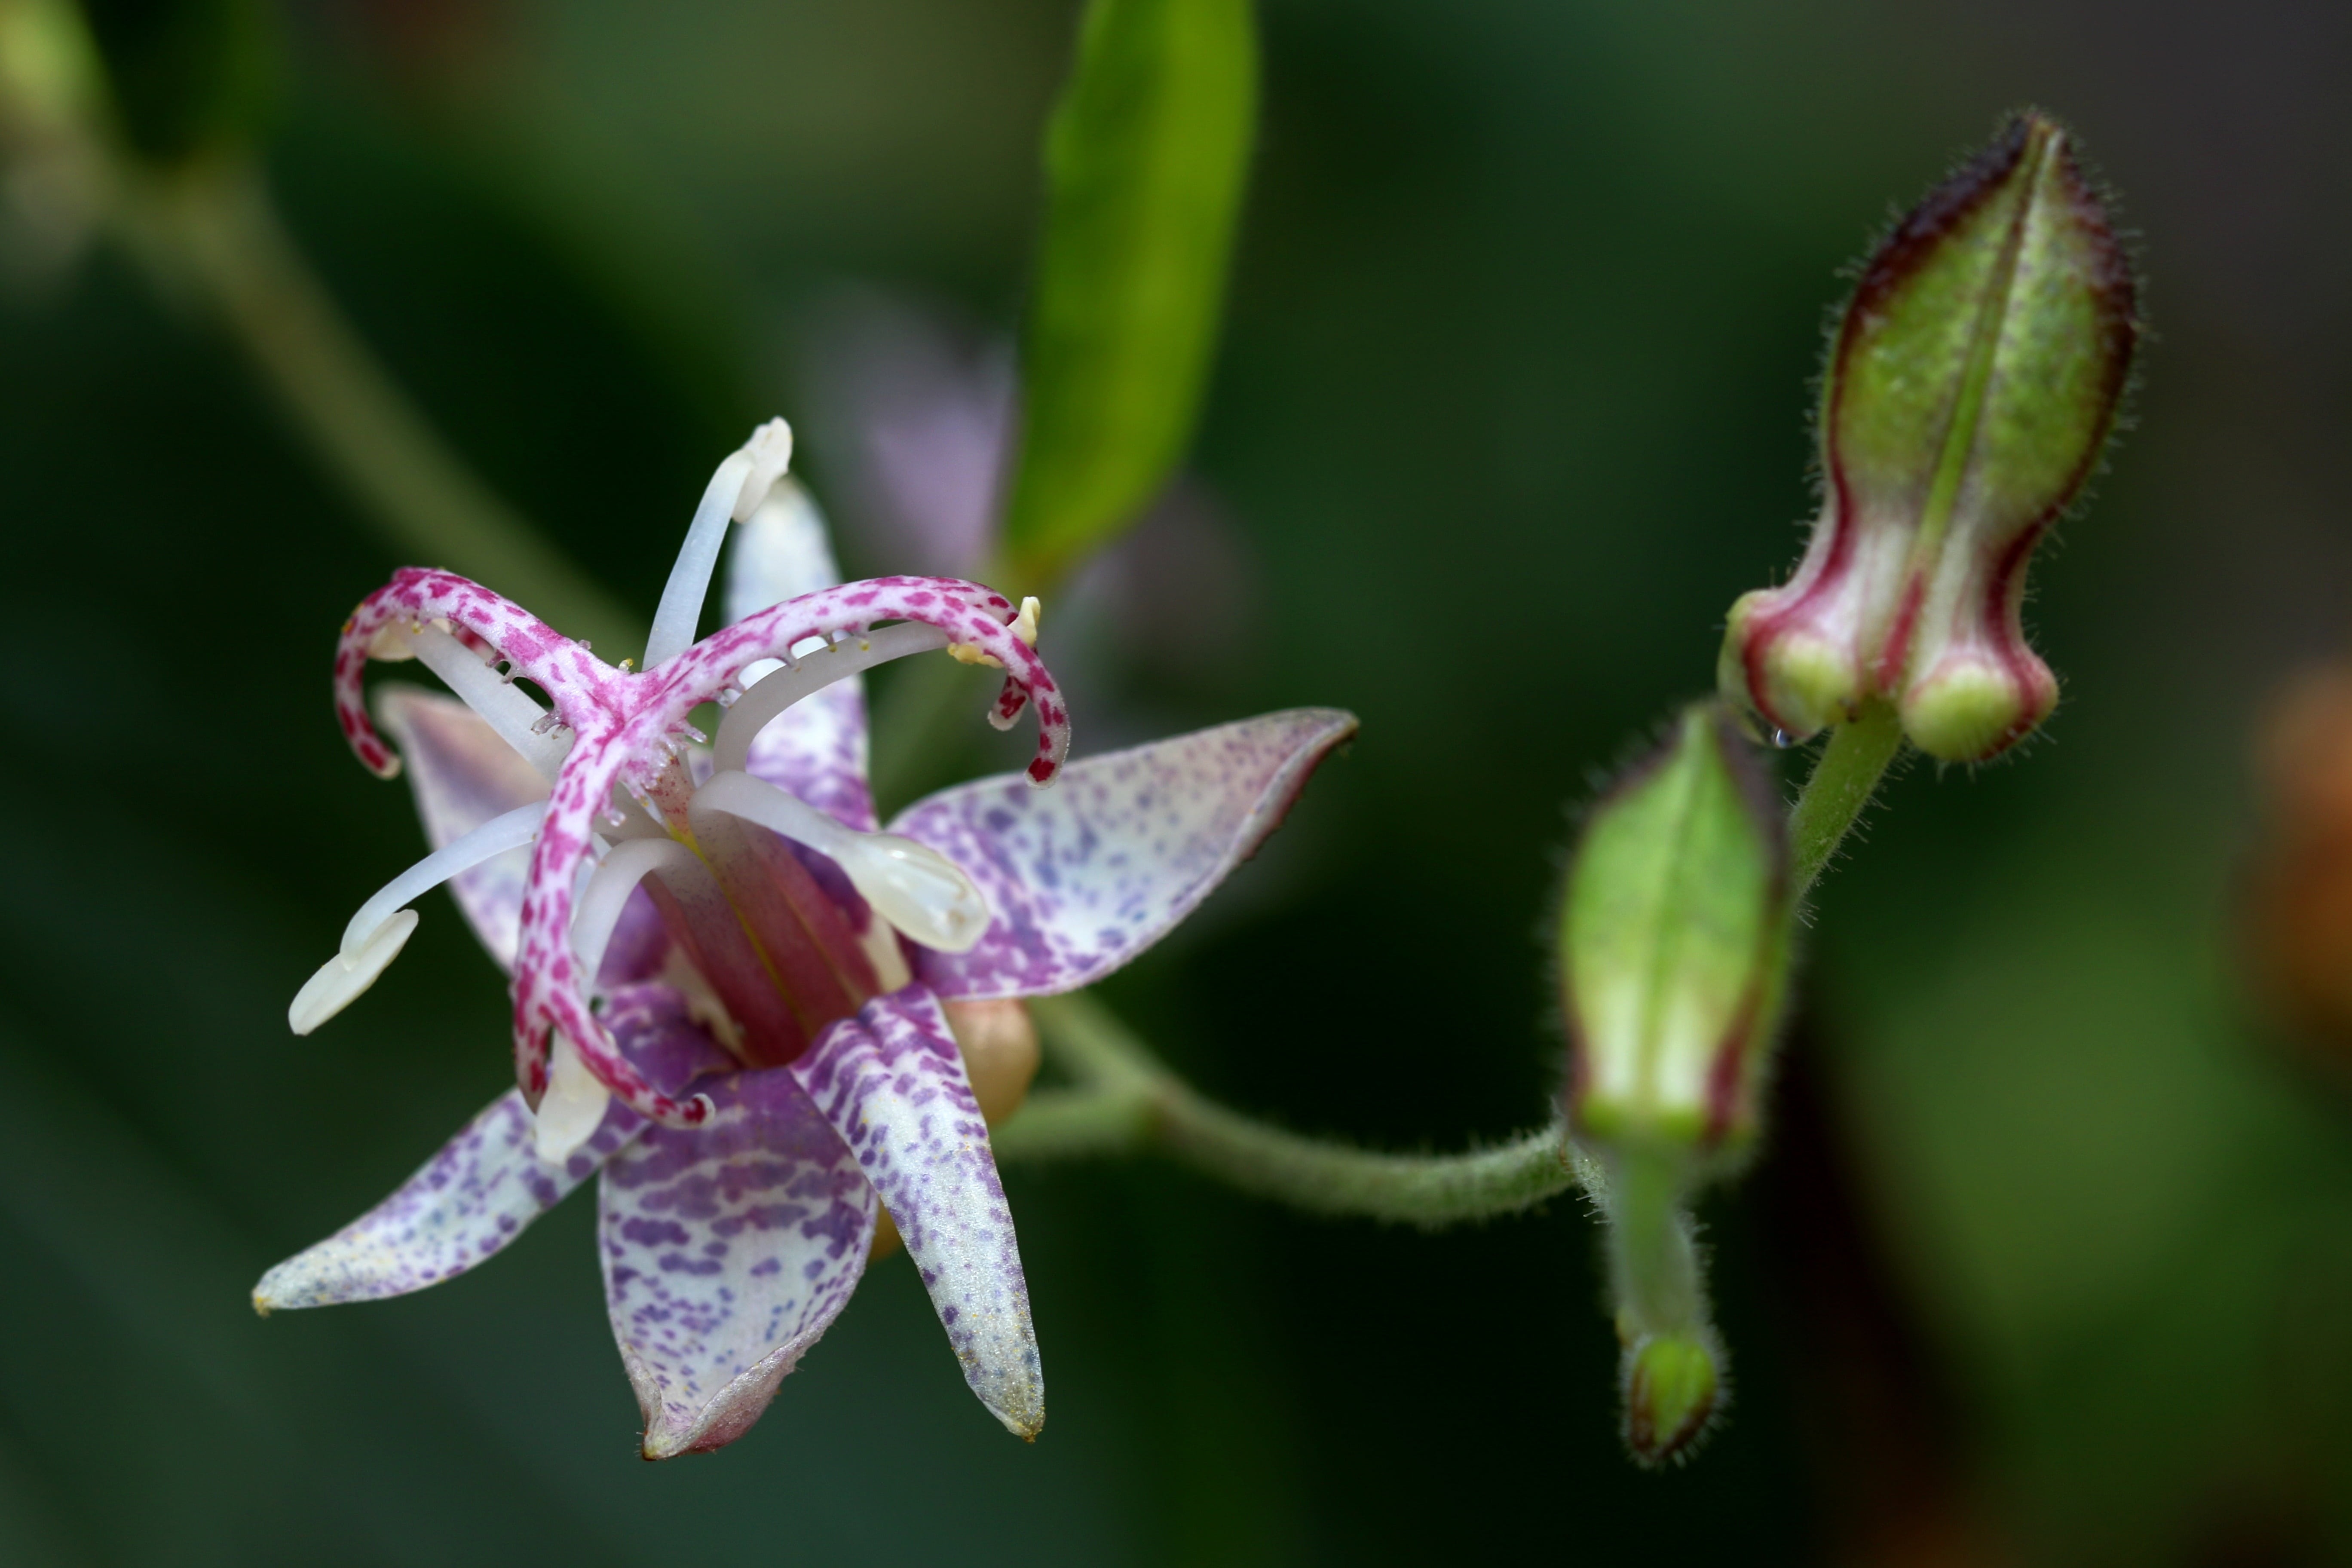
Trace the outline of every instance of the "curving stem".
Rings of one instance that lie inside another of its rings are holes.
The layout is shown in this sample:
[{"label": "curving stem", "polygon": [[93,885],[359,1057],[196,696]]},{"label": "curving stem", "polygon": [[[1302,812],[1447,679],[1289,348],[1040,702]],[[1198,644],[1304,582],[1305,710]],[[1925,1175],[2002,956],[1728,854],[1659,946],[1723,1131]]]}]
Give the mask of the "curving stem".
[{"label": "curving stem", "polygon": [[1373,1152],[1292,1133],[1218,1105],[1177,1079],[1100,1004],[1082,994],[1031,1001],[1030,1005],[1045,1044],[1080,1087],[1038,1093],[991,1139],[999,1160],[1037,1160],[1159,1152],[1243,1190],[1317,1212],[1363,1216],[1432,1228],[1528,1208],[1579,1184],[1580,1162],[1558,1122],[1496,1147],[1448,1155],[1403,1155]]}]

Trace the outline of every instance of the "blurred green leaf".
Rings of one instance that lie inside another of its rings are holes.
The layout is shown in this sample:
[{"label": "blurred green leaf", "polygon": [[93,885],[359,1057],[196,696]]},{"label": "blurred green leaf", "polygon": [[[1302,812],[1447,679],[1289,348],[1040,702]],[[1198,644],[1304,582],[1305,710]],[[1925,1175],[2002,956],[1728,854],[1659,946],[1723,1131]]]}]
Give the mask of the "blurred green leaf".
[{"label": "blurred green leaf", "polygon": [[1257,82],[1256,42],[1248,0],[1091,0],[1083,24],[1076,71],[1056,109],[1046,139],[1048,207],[1035,291],[1024,341],[1023,434],[1003,548],[1013,584],[1027,589],[1051,581],[1127,523],[1158,492],[1182,455],[1195,418],[1217,326],[1223,283],[1252,143]]},{"label": "blurred green leaf", "polygon": [[82,10],[110,83],[123,134],[139,155],[158,163],[175,163],[216,146],[243,142],[257,134],[275,106],[282,62],[276,15],[255,0],[83,0]]}]

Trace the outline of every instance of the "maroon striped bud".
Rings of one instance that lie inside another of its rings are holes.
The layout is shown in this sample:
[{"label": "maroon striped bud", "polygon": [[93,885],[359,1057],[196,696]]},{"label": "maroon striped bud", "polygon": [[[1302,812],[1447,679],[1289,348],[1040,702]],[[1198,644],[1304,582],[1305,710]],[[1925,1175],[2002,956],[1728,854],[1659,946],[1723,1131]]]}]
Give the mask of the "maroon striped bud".
[{"label": "maroon striped bud", "polygon": [[1820,417],[1824,506],[1803,562],[1785,586],[1747,594],[1732,608],[1720,666],[1721,685],[1780,731],[1803,737],[1881,701],[1895,703],[1911,742],[1939,759],[1974,762],[1998,753],[2036,728],[2057,701],[2057,679],[2026,641],[2020,615],[2032,549],[2079,495],[2113,427],[2137,340],[2136,289],[2128,261],[2063,126],[2029,110],[1911,212],[1872,256],[1832,345]]}]

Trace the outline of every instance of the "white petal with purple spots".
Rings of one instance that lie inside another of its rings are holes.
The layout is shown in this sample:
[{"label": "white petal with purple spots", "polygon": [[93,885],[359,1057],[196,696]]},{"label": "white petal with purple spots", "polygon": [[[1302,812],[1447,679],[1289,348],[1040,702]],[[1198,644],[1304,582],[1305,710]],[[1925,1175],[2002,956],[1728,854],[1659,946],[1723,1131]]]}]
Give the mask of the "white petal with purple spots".
[{"label": "white petal with purple spots", "polygon": [[[853,676],[821,689],[766,725],[752,744],[745,771],[795,795],[860,831],[877,826],[867,783],[867,727],[862,680]],[[781,481],[751,521],[735,531],[723,608],[730,626],[787,599],[836,584],[840,581],[823,520],[804,489],[790,479]],[[744,672],[752,681],[776,666],[765,660]],[[821,639],[808,639],[802,647],[815,648]]]},{"label": "white petal with purple spots", "polygon": [[845,1306],[865,1266],[876,1223],[876,1196],[845,1147],[785,1068],[717,1076],[698,1086],[713,1098],[714,1113],[690,1131],[654,1127],[605,1167],[600,1188],[600,1241],[614,1332],[646,1420],[643,1451],[650,1459],[719,1447],[739,1437],[757,1420],[784,1377]]},{"label": "white petal with purple spots", "polygon": [[[399,1296],[452,1278],[494,1255],[638,1135],[646,1123],[615,1100],[589,1140],[558,1164],[536,1155],[533,1115],[518,1089],[498,1099],[383,1203],[330,1238],[271,1268],[256,1288],[253,1302],[263,1312]],[[684,1001],[667,986],[639,984],[614,991],[604,1015],[620,1048],[655,1082],[673,1089],[729,1059],[688,1017]]]},{"label": "white petal with purple spots", "polygon": [[[548,797],[547,782],[482,719],[461,702],[404,685],[386,684],[374,695],[377,718],[400,746],[427,841],[436,850],[509,810]],[[510,971],[517,952],[520,913],[530,850],[526,846],[505,852],[455,878],[448,885],[458,906],[493,958]]]},{"label": "white petal with purple spots", "polygon": [[533,1119],[519,1090],[511,1090],[492,1103],[391,1196],[343,1230],[269,1270],[254,1290],[254,1304],[264,1312],[385,1298],[414,1291],[458,1275],[498,1252],[598,1168],[645,1124],[616,1101],[589,1141],[559,1166],[540,1160],[534,1151]]},{"label": "white petal with purple spots", "polygon": [[853,1018],[837,1022],[790,1068],[851,1149],[898,1228],[974,1392],[1009,1430],[1033,1439],[1044,1421],[1042,1373],[1013,1226],[990,1148],[987,1128],[938,998],[919,984],[871,1001]]},{"label": "white petal with purple spots", "polygon": [[890,829],[936,847],[958,863],[982,889],[995,915],[979,945],[962,954],[920,952],[918,974],[943,998],[955,1000],[1050,994],[1090,984],[1138,955],[1199,904],[1276,826],[1316,765],[1358,727],[1354,717],[1339,710],[1305,709],[1275,713],[1068,764],[1056,789],[1034,791],[1015,775],[947,789],[907,809]]}]

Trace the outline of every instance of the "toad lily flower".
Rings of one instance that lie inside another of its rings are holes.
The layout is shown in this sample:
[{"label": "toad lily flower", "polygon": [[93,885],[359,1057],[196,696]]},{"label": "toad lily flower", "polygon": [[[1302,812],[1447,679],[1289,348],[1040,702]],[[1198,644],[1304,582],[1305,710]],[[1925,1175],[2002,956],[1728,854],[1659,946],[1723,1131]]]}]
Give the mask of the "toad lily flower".
[{"label": "toad lily flower", "polygon": [[[1007,1428],[1027,1438],[1043,1425],[1042,1374],[1013,1228],[950,1010],[1083,987],[1130,960],[1191,910],[1275,827],[1317,763],[1355,727],[1342,711],[1295,710],[1068,764],[1069,717],[1034,643],[1036,610],[959,579],[894,577],[839,585],[817,514],[784,471],[791,437],[778,420],[719,466],[661,602],[642,673],[607,665],[494,593],[446,574],[408,569],[364,602],[344,628],[334,670],[339,719],[360,759],[385,777],[407,764],[432,853],[366,902],[289,1014],[305,1034],[368,988],[415,927],[412,900],[443,881],[513,983],[513,1044],[518,1081],[384,1202],[331,1237],[270,1270],[254,1292],[262,1311],[392,1297],[450,1278],[485,1260],[591,1174],[599,1176],[600,1247],[612,1325],[645,1414],[646,1458],[715,1448],[740,1436],[845,1302],[866,1266],[880,1210],[896,1222],[974,1393]],[[940,649],[1006,670],[991,718],[1003,728],[1034,707],[1041,738],[1024,775],[982,780],[929,796],[880,830],[867,789],[861,670],[889,658]],[[376,701],[397,757],[371,721],[360,682],[369,658],[422,659],[464,702],[390,686]],[[730,518],[745,524],[732,556],[726,628],[696,644],[691,636]],[[715,699],[725,714],[707,749],[688,713]]]}]

